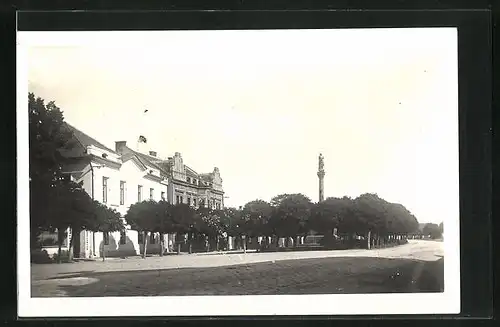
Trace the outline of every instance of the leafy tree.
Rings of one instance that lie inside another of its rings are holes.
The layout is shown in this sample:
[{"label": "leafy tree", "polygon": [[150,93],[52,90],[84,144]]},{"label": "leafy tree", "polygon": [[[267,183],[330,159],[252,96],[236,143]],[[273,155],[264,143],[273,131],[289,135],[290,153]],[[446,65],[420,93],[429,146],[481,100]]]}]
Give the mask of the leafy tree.
[{"label": "leafy tree", "polygon": [[322,233],[324,235],[333,235],[334,229],[339,227],[340,220],[348,218],[348,211],[352,204],[350,200],[345,198],[338,198],[330,197],[325,200],[314,205],[311,214],[308,226],[310,230]]},{"label": "leafy tree", "polygon": [[370,248],[372,240],[372,233],[381,234],[379,233],[384,233],[390,219],[387,211],[388,207],[388,203],[375,194],[367,193],[361,195],[354,200],[354,214],[357,224],[357,232],[365,236],[367,240],[367,247]]},{"label": "leafy tree", "polygon": [[[269,223],[274,232],[277,237],[291,237],[297,239],[299,235],[305,235],[307,232],[307,222],[311,213],[312,203],[309,198],[302,194],[284,194],[274,197],[271,201],[273,208],[273,214]],[[287,239],[287,246],[288,244],[288,238]]]},{"label": "leafy tree", "polygon": [[219,248],[219,237],[224,235],[225,228],[221,220],[223,213],[221,210],[214,210],[205,207],[201,207],[196,210],[196,217],[195,222],[196,230],[200,233],[208,238],[208,242],[206,245],[206,251],[209,251],[211,242],[214,241],[216,250],[220,249]]},{"label": "leafy tree", "polygon": [[[196,221],[195,211],[189,205],[182,203],[172,206],[172,219],[173,229],[176,231],[177,235],[188,234],[189,250],[190,254],[192,251],[192,242],[194,234],[196,231],[197,225],[200,225]],[[178,241],[178,252],[180,252],[180,244]]]},{"label": "leafy tree", "polygon": [[157,214],[156,215],[156,226],[153,232],[158,232],[160,236],[160,251],[159,255],[163,256],[165,249],[164,238],[164,234],[175,233],[176,231],[173,219],[173,213],[174,209],[173,208],[174,206],[166,201],[162,200],[156,203]]},{"label": "leafy tree", "polygon": [[30,188],[30,211],[31,241],[32,247],[35,247],[39,236],[42,231],[48,230],[50,224],[48,220],[50,216],[47,204],[54,199],[51,198],[55,186],[61,186],[62,174],[62,167],[64,160],[59,151],[61,149],[68,148],[74,145],[72,138],[72,133],[65,127],[63,113],[52,101],[45,105],[44,100],[39,97],[35,97],[34,93],[28,93],[28,99],[29,121],[29,145],[30,149],[29,166]]},{"label": "leafy tree", "polygon": [[440,229],[438,225],[433,223],[427,223],[424,227],[422,232],[423,232],[424,235],[429,236],[433,239],[437,239],[441,237],[442,235],[440,231]]},{"label": "leafy tree", "polygon": [[[245,221],[243,218],[242,210],[234,208],[225,208],[219,211],[218,214],[220,218],[221,225],[223,229],[225,234],[227,237],[231,236],[241,241],[246,232],[245,229]],[[229,238],[227,241],[228,245],[229,250]],[[245,246],[245,243],[242,244]],[[246,248],[243,249],[246,250]]]},{"label": "leafy tree", "polygon": [[[95,208],[94,216],[91,222],[86,229],[90,230],[94,232],[99,232],[108,233],[123,230],[125,227],[122,219],[120,213],[113,209],[109,208],[105,205],[97,201],[92,201]],[[102,258],[104,262],[106,257],[105,252],[105,247],[103,241]]]},{"label": "leafy tree", "polygon": [[243,225],[244,230],[246,235],[250,237],[254,237],[265,236],[266,241],[268,236],[272,236],[272,231],[269,227],[269,222],[272,216],[273,209],[269,203],[265,201],[261,200],[255,200],[245,204],[242,211]]},{"label": "leafy tree", "polygon": [[125,216],[126,221],[131,227],[133,229],[144,234],[143,241],[143,252],[142,257],[146,259],[147,251],[147,238],[148,234],[153,232],[158,229],[158,224],[160,212],[158,207],[158,203],[152,200],[149,200],[136,203],[131,205]]},{"label": "leafy tree", "polygon": [[[45,209],[43,214],[45,217],[44,228],[51,230],[57,230],[58,256],[58,260],[60,263],[61,255],[61,246],[66,237],[66,232],[70,227],[74,235],[91,225],[95,211],[95,207],[89,195],[82,188],[80,184],[65,180],[60,180],[53,183],[49,190]],[[70,250],[69,259],[72,259],[74,237],[69,238],[69,246]]]},{"label": "leafy tree", "polygon": [[439,229],[441,234],[444,232],[443,223],[442,221],[439,225]]}]

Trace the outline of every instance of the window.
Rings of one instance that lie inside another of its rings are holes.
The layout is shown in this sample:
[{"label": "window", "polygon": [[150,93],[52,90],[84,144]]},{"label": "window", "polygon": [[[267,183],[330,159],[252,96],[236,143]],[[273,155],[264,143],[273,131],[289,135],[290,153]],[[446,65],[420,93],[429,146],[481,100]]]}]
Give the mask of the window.
[{"label": "window", "polygon": [[176,204],[179,204],[180,202],[180,198],[177,194],[176,199]]},{"label": "window", "polygon": [[196,198],[193,198],[193,205],[196,206],[197,202]]},{"label": "window", "polygon": [[105,232],[104,231],[103,236],[104,245],[109,245],[109,232]]},{"label": "window", "polygon": [[142,200],[142,185],[138,185],[138,200],[136,201],[141,202]]},{"label": "window", "polygon": [[139,231],[138,234],[138,244],[143,244],[144,240],[144,235],[142,231]]},{"label": "window", "polygon": [[124,205],[125,203],[125,191],[126,183],[124,181],[120,181],[120,205]]},{"label": "window", "polygon": [[205,200],[204,199],[200,199],[200,206],[203,207],[205,206]]},{"label": "window", "polygon": [[151,233],[150,236],[150,244],[155,244],[155,233]]},{"label": "window", "polygon": [[124,230],[120,232],[120,243],[121,245],[126,244],[126,231]]},{"label": "window", "polygon": [[190,205],[191,205],[191,198],[189,197],[187,197],[187,204]]},{"label": "window", "polygon": [[193,184],[197,185],[195,184],[197,184],[197,180],[195,179],[193,179]]},{"label": "window", "polygon": [[150,188],[150,192],[149,196],[150,200],[153,200],[154,198],[154,188]]},{"label": "window", "polygon": [[164,202],[165,200],[165,193],[163,190],[161,193],[161,198]]},{"label": "window", "polygon": [[191,178],[190,177],[186,177],[188,178],[186,179],[188,183],[191,183]]},{"label": "window", "polygon": [[108,177],[103,177],[102,183],[103,197],[103,203],[107,203],[108,187]]}]

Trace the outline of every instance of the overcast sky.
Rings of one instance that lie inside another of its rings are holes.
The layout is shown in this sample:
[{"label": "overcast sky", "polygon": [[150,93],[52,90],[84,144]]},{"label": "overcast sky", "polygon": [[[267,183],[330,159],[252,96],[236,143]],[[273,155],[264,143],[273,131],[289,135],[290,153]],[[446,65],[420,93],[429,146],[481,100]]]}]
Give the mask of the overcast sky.
[{"label": "overcast sky", "polygon": [[39,37],[28,53],[29,90],[47,101],[54,100],[63,111],[67,121],[113,149],[115,140],[127,140],[132,148],[141,134],[147,137],[149,147],[165,158],[181,151],[185,163],[200,173],[212,171],[214,166],[219,167],[229,206],[238,206],[255,199],[269,200],[275,195],[283,193],[303,193],[316,202],[318,198],[318,156],[321,151],[325,158],[325,196],[355,196],[367,192],[374,192],[389,201],[402,203],[422,222],[439,222],[458,218],[458,160],[457,39],[456,29],[435,29],[267,31],[137,32],[53,33],[44,38]]}]

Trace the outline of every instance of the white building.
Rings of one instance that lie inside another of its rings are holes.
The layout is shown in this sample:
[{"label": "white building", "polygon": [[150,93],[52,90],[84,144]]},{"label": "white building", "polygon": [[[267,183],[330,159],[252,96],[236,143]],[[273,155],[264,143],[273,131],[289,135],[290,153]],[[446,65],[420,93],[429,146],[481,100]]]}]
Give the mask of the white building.
[{"label": "white building", "polygon": [[[164,160],[157,158],[155,152],[150,151],[149,155],[130,149],[124,141],[116,142],[115,150],[111,149],[74,127],[68,124],[73,133],[74,141],[70,150],[62,150],[61,154],[68,159],[68,164],[63,167],[63,172],[68,174],[71,179],[76,182],[82,182],[84,188],[93,199],[105,204],[109,207],[117,210],[124,217],[131,204],[150,199],[157,201],[161,199],[172,202],[176,187],[169,187],[169,181],[173,180],[171,166],[172,160]],[[104,248],[106,256],[134,256],[142,253],[142,234],[132,229],[127,225],[125,230],[107,234],[100,232],[82,231],[79,236],[74,238],[74,256],[82,258],[100,257]],[[200,179],[200,194],[205,195],[204,200],[217,198],[217,202],[206,201],[206,205],[213,203],[213,207],[222,207],[223,190],[218,169],[214,169],[216,183],[214,192],[210,192],[214,181],[214,174],[206,174],[211,178],[210,182],[204,178]],[[160,246],[159,235],[148,235],[148,253],[158,253]],[[164,240],[166,245],[173,241],[175,235],[166,235]],[[43,247],[51,254],[58,250],[51,247]],[[189,203],[194,206],[199,206],[202,202],[195,200]],[[68,250],[67,242],[63,249]],[[195,194],[192,198],[197,199]]]}]

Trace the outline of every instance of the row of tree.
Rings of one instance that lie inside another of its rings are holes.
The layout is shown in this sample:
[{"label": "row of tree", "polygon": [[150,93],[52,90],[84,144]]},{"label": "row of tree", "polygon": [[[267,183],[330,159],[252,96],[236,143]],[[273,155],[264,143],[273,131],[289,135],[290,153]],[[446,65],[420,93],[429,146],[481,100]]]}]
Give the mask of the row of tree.
[{"label": "row of tree", "polygon": [[[235,236],[245,247],[248,238],[264,237],[264,245],[269,245],[269,238],[273,238],[277,245],[279,238],[294,239],[315,232],[331,237],[335,229],[349,238],[363,234],[368,241],[368,247],[386,241],[395,235],[405,235],[418,229],[418,221],[403,205],[386,202],[375,194],[364,194],[354,199],[346,197],[340,198],[330,198],[316,204],[302,194],[283,194],[275,197],[269,202],[257,200],[248,203],[240,209],[229,208],[221,210],[211,210],[203,207],[195,209],[185,204],[174,205],[164,202],[142,202],[131,206],[125,217],[127,222],[133,229],[145,234],[152,233],[175,233],[187,236],[190,250],[193,241],[201,236],[209,239],[208,246],[213,244],[217,249],[226,236]],[[61,257],[61,244],[69,236],[70,254],[71,259],[74,242],[74,235],[79,235],[79,231],[86,230],[101,232],[110,232],[124,229],[124,223],[117,212],[92,199],[79,184],[73,182],[61,173],[67,159],[59,153],[61,149],[73,148],[71,132],[65,127],[63,113],[53,102],[45,104],[43,100],[29,93],[30,190],[31,245],[36,245],[41,231],[58,231],[58,258]],[[144,237],[144,256],[146,255],[147,237]],[[160,253],[162,254],[165,246],[162,241]],[[71,235],[66,235],[66,230],[72,230]]]},{"label": "row of tree", "polygon": [[[348,197],[338,198],[329,198],[319,203],[312,203],[310,199],[302,194],[284,194],[276,196],[269,203],[262,200],[251,201],[240,209],[230,208],[215,210],[203,207],[195,209],[186,204],[172,205],[166,202],[145,201],[131,206],[125,217],[132,228],[144,233],[159,233],[163,243],[163,234],[169,233],[186,234],[190,252],[193,241],[201,237],[207,239],[207,251],[211,245],[218,249],[221,239],[232,236],[240,240],[245,250],[248,239],[263,237],[263,246],[270,246],[269,239],[274,240],[276,247],[280,238],[285,238],[286,242],[293,240],[294,247],[300,238],[315,232],[333,239],[335,231],[351,240],[361,235],[367,241],[366,246],[369,248],[381,242],[387,242],[397,235],[403,237],[418,231],[418,221],[404,206],[388,202],[374,194],[366,193],[354,199]],[[145,250],[147,247],[147,237],[143,237]],[[162,242],[160,253],[163,253],[164,246]]]}]

